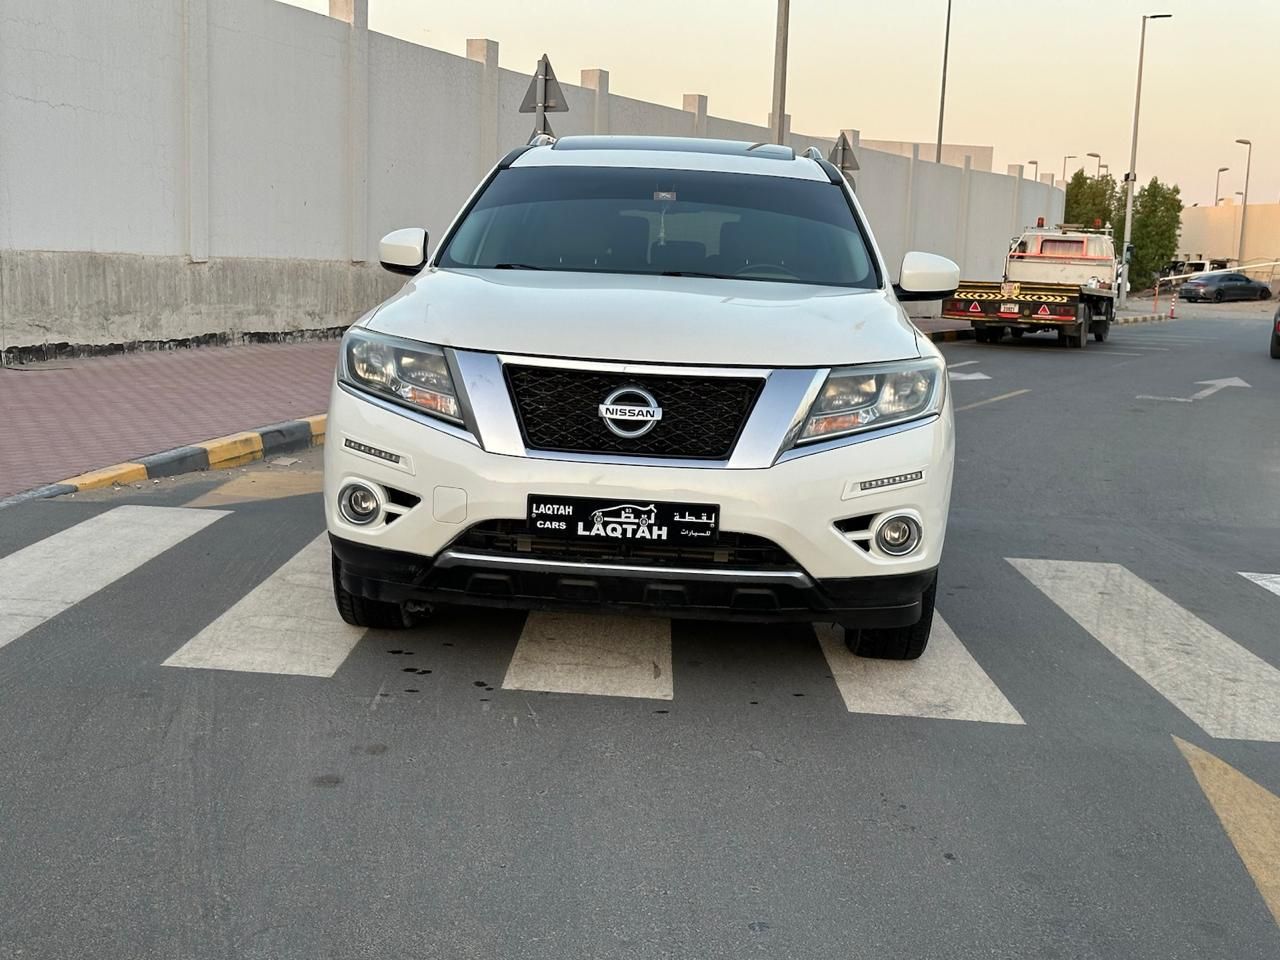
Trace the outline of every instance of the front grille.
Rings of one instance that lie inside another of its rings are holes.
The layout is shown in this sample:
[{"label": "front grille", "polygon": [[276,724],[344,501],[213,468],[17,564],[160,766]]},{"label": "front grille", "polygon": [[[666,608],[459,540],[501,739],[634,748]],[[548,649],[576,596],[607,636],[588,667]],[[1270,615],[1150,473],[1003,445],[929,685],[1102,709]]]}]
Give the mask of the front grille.
[{"label": "front grille", "polygon": [[801,570],[799,566],[787,552],[770,540],[753,535],[721,531],[715,544],[694,546],[659,545],[634,542],[607,543],[556,538],[530,534],[525,522],[520,520],[493,520],[476,524],[451,544],[451,548],[473,552],[571,562],[666,567],[692,567],[704,569],[774,570],[781,571]]},{"label": "front grille", "polygon": [[[638,375],[611,372],[511,365],[505,368],[525,443],[531,449],[552,451],[720,460],[728,458],[763,386],[764,379],[694,376]],[[644,437],[622,438],[608,430],[597,409],[611,392],[625,386],[640,386],[651,393],[663,410],[662,418]]]}]

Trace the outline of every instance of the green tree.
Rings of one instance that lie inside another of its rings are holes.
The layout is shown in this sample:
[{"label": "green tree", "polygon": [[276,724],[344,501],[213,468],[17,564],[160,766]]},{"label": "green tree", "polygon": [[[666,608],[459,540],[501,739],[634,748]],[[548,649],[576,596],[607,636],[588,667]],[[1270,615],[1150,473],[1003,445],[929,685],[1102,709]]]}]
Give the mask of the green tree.
[{"label": "green tree", "polygon": [[[1131,238],[1134,249],[1129,268],[1130,286],[1134,292],[1149,288],[1161,267],[1171,259],[1176,251],[1183,207],[1178,186],[1163,183],[1155,177],[1135,195],[1133,228]],[[1122,242],[1124,227],[1124,213],[1123,194],[1118,194],[1114,223],[1117,246]]]},{"label": "green tree", "polygon": [[1064,218],[1067,223],[1078,224],[1084,227],[1104,226],[1114,221],[1119,191],[1115,180],[1111,177],[1088,177],[1083,170],[1077,170],[1067,185]]}]

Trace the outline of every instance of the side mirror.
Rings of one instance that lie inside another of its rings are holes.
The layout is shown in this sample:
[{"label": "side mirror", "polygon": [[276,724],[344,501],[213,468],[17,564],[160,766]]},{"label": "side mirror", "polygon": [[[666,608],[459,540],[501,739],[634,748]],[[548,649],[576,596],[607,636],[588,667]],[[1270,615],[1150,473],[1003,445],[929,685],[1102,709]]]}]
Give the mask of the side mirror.
[{"label": "side mirror", "polygon": [[422,228],[405,228],[393,231],[382,238],[379,245],[381,267],[391,272],[414,275],[421,271],[426,262],[427,232]]},{"label": "side mirror", "polygon": [[959,286],[960,270],[956,263],[947,258],[927,253],[913,251],[906,254],[903,259],[898,283],[894,285],[894,291],[899,301],[917,301],[940,300],[951,296]]}]

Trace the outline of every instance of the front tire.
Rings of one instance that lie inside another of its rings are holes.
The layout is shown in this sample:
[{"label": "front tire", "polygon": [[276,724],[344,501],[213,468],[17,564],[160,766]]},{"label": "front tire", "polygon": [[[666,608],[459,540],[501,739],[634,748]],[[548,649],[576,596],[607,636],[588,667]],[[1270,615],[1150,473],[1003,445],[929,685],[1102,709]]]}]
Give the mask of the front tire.
[{"label": "front tire", "polygon": [[335,554],[332,558],[333,589],[335,602],[340,616],[347,623],[358,627],[393,630],[404,629],[414,626],[414,620],[402,604],[372,600],[349,592],[341,585],[339,559]]},{"label": "front tire", "polygon": [[896,660],[917,660],[927,647],[931,631],[937,584],[936,579],[921,596],[922,608],[920,620],[909,626],[889,628],[867,629],[844,628],[846,646],[853,655],[865,658]]}]

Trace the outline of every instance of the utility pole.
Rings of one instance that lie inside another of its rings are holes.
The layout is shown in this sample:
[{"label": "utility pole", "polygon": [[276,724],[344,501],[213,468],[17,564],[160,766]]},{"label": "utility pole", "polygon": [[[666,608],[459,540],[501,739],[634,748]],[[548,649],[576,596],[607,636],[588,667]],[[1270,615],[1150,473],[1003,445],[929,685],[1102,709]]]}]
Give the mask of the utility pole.
[{"label": "utility pole", "polygon": [[949,48],[949,40],[951,17],[952,0],[947,0],[946,24],[944,38],[944,52],[942,68],[940,102],[939,111],[938,130],[936,144],[935,161],[938,165],[942,163],[943,128],[945,111],[945,98]]},{"label": "utility pole", "polygon": [[1248,149],[1246,165],[1246,173],[1242,201],[1240,237],[1238,246],[1237,267],[1243,267],[1245,256],[1245,230],[1248,208],[1248,194],[1251,163],[1252,144],[1250,139],[1237,139],[1236,143],[1246,145]]},{"label": "utility pole", "polygon": [[1129,249],[1132,233],[1132,219],[1136,173],[1136,165],[1142,80],[1145,46],[1145,34],[1148,19],[1164,19],[1171,18],[1172,14],[1142,15],[1132,136],[1130,165],[1125,177],[1126,189],[1126,206],[1125,223],[1122,250],[1125,266],[1124,282],[1120,285],[1119,306],[1126,304],[1129,284]]},{"label": "utility pole", "polygon": [[789,0],[778,0],[775,51],[773,92],[773,130],[775,142],[782,145],[785,138],[785,109],[787,62],[789,25]]},{"label": "utility pole", "polygon": [[1067,155],[1063,157],[1062,180],[1065,186],[1066,178],[1067,160],[1077,158],[1076,155]]},{"label": "utility pole", "polygon": [[1219,167],[1215,181],[1215,189],[1214,193],[1215,199],[1214,205],[1215,207],[1219,205],[1220,195],[1220,185],[1221,173],[1229,171],[1230,167]]}]

